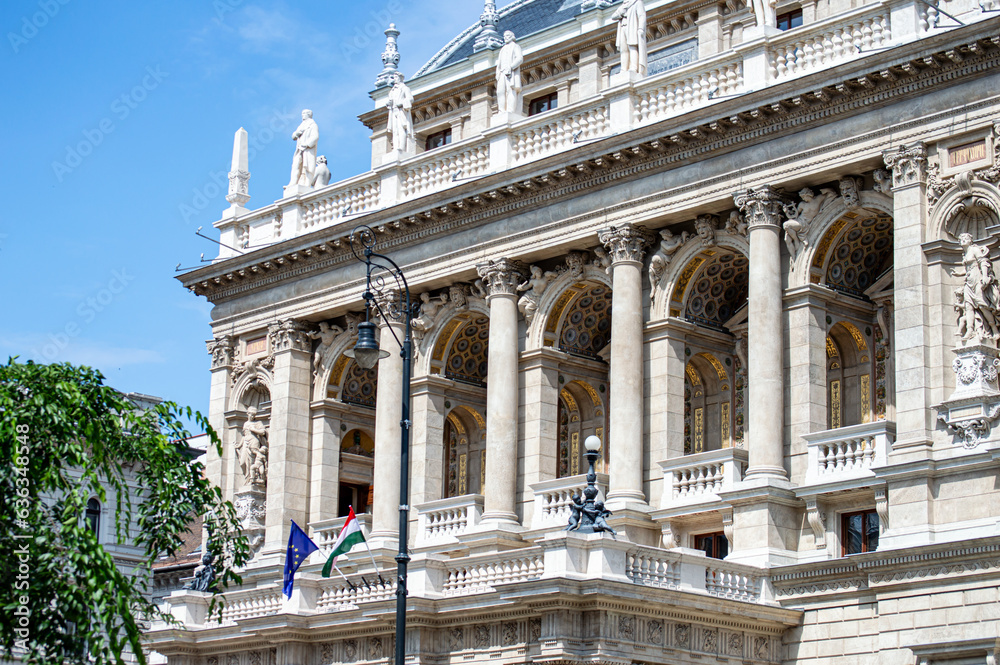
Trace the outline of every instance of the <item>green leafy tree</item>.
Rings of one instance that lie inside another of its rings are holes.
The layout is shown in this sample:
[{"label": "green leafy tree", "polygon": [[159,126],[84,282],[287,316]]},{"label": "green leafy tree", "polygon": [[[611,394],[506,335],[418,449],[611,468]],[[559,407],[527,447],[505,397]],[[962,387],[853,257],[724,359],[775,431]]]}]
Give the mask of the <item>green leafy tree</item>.
[{"label": "green leafy tree", "polygon": [[[144,411],[106,384],[99,371],[63,364],[22,364],[13,359],[0,366],[0,457],[0,604],[5,618],[0,622],[0,653],[34,663],[121,663],[129,651],[142,662],[141,635],[145,623],[158,618],[168,620],[142,593],[152,578],[152,565],[161,554],[176,552],[193,515],[206,515],[210,551],[216,552],[217,582],[222,588],[240,581],[235,571],[250,558],[246,539],[240,536],[235,509],[205,477],[203,465],[191,460],[183,440],[189,436],[181,420],[185,416],[207,432],[213,444],[221,451],[220,441],[201,414],[168,402]],[[87,501],[95,496],[105,505],[110,496],[114,508],[116,541],[138,547],[142,562],[133,569],[121,570],[84,521]]]}]

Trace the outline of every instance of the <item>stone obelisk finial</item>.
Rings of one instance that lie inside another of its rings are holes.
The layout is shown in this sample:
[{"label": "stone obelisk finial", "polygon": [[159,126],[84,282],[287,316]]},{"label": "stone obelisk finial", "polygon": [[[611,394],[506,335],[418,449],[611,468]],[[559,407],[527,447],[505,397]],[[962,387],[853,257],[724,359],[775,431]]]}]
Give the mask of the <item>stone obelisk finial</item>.
[{"label": "stone obelisk finial", "polygon": [[398,67],[400,56],[397,46],[396,40],[400,33],[395,27],[395,25],[391,23],[388,29],[385,30],[386,40],[386,46],[381,56],[384,68],[376,79],[375,84],[376,89],[389,86],[393,84]]},{"label": "stone obelisk finial", "polygon": [[248,132],[242,127],[235,132],[231,169],[228,175],[229,179],[229,187],[226,199],[231,205],[224,215],[230,217],[248,212],[244,206],[251,197],[248,193],[248,183],[250,176],[248,169]]},{"label": "stone obelisk finial", "polygon": [[499,19],[494,0],[485,0],[484,11],[480,18],[480,22],[482,28],[474,43],[474,51],[477,52],[487,49],[497,49],[502,47],[504,42],[497,30],[497,23]]}]

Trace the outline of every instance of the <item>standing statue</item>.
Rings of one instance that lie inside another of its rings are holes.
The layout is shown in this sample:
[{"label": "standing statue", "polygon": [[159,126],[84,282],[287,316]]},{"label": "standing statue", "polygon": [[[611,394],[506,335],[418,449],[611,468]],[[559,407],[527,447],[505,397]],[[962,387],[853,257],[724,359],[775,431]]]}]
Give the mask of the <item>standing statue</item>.
[{"label": "standing statue", "polygon": [[386,104],[388,111],[388,130],[392,138],[393,148],[404,153],[415,153],[415,140],[412,119],[413,94],[404,81],[403,73],[397,72],[394,77],[392,89],[389,93]]},{"label": "standing statue", "polygon": [[498,113],[504,113],[517,114],[521,113],[521,85],[520,67],[523,61],[523,53],[521,47],[516,43],[514,33],[508,30],[504,32],[504,44],[498,55],[496,69],[496,85]]},{"label": "standing statue", "polygon": [[987,339],[992,340],[1000,339],[1000,326],[997,319],[1000,308],[1000,285],[997,280],[987,246],[973,244],[972,234],[963,233],[958,237],[963,251],[963,266],[952,271],[952,276],[965,276],[963,288],[956,292],[956,309],[958,313],[958,336],[967,341],[972,340],[977,344]]},{"label": "standing statue", "polygon": [[418,338],[422,338],[425,333],[433,329],[437,315],[441,308],[447,303],[449,298],[447,294],[442,294],[436,297],[432,298],[429,292],[420,293],[420,298],[421,302],[418,316],[412,319],[411,324],[412,330],[416,333]]},{"label": "standing statue", "polygon": [[809,229],[809,225],[817,215],[822,206],[837,196],[835,192],[828,188],[822,188],[818,197],[809,187],[800,190],[799,195],[802,200],[799,204],[786,204],[785,212],[789,219],[783,224],[786,245],[793,261],[797,257],[800,250],[809,244],[806,238]]},{"label": "standing statue", "polygon": [[537,265],[531,265],[530,270],[531,276],[516,288],[518,292],[527,291],[518,301],[518,309],[524,317],[529,327],[538,308],[540,298],[548,284],[558,276],[556,272],[549,271],[543,272]]},{"label": "standing statue", "polygon": [[612,19],[618,21],[618,28],[616,38],[616,47],[619,51],[621,56],[621,72],[631,71],[644,76],[647,70],[647,55],[646,34],[647,24],[646,13],[643,0],[623,0],[622,5],[614,12]]},{"label": "standing statue", "polygon": [[247,420],[243,427],[241,440],[237,443],[237,454],[244,476],[246,485],[266,485],[267,465],[267,427],[261,422],[256,420],[257,411],[256,407],[248,407],[247,412]]},{"label": "standing statue", "polygon": [[336,337],[343,333],[343,329],[335,325],[331,326],[328,322],[324,321],[319,323],[319,330],[306,333],[312,339],[319,339],[320,343],[315,353],[313,361],[314,371],[318,372],[322,365],[322,359],[324,354],[334,341]]},{"label": "standing statue", "polygon": [[756,21],[757,27],[767,27],[776,28],[776,12],[775,10],[776,4],[775,0],[752,0],[752,6]]},{"label": "standing statue", "polygon": [[289,186],[299,185],[312,186],[315,175],[317,148],[319,133],[318,126],[312,118],[312,111],[306,108],[302,113],[302,122],[292,135],[292,139],[296,141],[296,148],[293,161]]}]

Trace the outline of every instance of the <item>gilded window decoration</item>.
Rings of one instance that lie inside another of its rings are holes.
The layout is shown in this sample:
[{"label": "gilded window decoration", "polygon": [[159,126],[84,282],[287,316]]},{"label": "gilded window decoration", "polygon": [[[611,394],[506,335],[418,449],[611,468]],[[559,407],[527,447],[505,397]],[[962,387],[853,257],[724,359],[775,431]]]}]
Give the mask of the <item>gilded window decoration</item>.
[{"label": "gilded window decoration", "polygon": [[570,475],[569,423],[569,419],[568,408],[561,398],[558,403],[559,441],[558,478]]},{"label": "gilded window decoration", "polygon": [[731,447],[732,443],[730,439],[730,407],[729,403],[722,403],[720,411],[720,430],[721,444],[722,448],[726,448]]},{"label": "gilded window decoration", "polygon": [[693,448],[695,453],[699,453],[704,451],[704,429],[703,408],[695,408],[693,415]]},{"label": "gilded window decoration", "polygon": [[860,377],[861,418],[863,423],[871,422],[871,398],[870,375],[866,373]]},{"label": "gilded window decoration", "polygon": [[465,324],[454,336],[445,369],[445,377],[452,379],[485,387],[488,365],[489,318],[485,317],[479,317]]},{"label": "gilded window decoration", "polygon": [[376,407],[377,381],[377,369],[363,370],[356,362],[351,361],[346,371],[341,396],[343,402],[372,408]]},{"label": "gilded window decoration", "polygon": [[888,347],[880,326],[874,326],[875,388],[874,417],[876,421],[886,420],[887,402],[887,369]]},{"label": "gilded window decoration", "polygon": [[835,380],[830,383],[830,429],[836,429],[841,427],[842,419],[841,388],[841,381]]},{"label": "gilded window decoration", "polygon": [[708,261],[693,281],[693,285],[685,307],[685,318],[689,321],[714,329],[725,330],[724,325],[746,302],[748,290],[748,261],[743,255],[731,252],[724,252]]},{"label": "gilded window decoration", "polygon": [[691,406],[692,390],[688,379],[686,376],[684,391],[684,455],[691,454],[693,451],[692,443],[691,410]]},{"label": "gilded window decoration", "polygon": [[834,245],[824,280],[829,287],[859,297],[892,265],[893,233],[892,218],[886,215],[875,215],[855,221]]},{"label": "gilded window decoration", "polygon": [[735,389],[733,397],[733,411],[734,415],[733,434],[733,447],[744,448],[745,393],[747,382],[746,372],[738,356],[733,357],[735,379],[734,384]]},{"label": "gilded window decoration", "polygon": [[374,442],[371,436],[360,430],[355,430],[346,433],[341,442],[341,452],[356,455],[370,457],[374,457]]},{"label": "gilded window decoration", "polygon": [[574,432],[571,434],[570,453],[570,475],[576,475],[581,473],[580,466],[580,432]]},{"label": "gilded window decoration", "polygon": [[567,308],[559,336],[559,349],[566,352],[599,360],[599,353],[610,343],[611,325],[611,291],[605,285],[590,285],[588,289],[582,292]]}]

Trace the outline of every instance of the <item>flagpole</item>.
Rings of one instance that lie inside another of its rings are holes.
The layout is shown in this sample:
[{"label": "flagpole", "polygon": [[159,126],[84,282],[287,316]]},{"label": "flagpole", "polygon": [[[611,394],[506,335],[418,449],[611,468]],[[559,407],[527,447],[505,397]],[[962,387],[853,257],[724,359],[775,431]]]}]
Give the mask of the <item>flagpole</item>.
[{"label": "flagpole", "polygon": [[380,581],[385,582],[382,578],[372,552],[368,544],[367,536],[364,532],[364,529],[359,520],[359,525],[361,529],[363,537],[363,541],[372,561],[373,567],[375,571],[378,576]]}]

